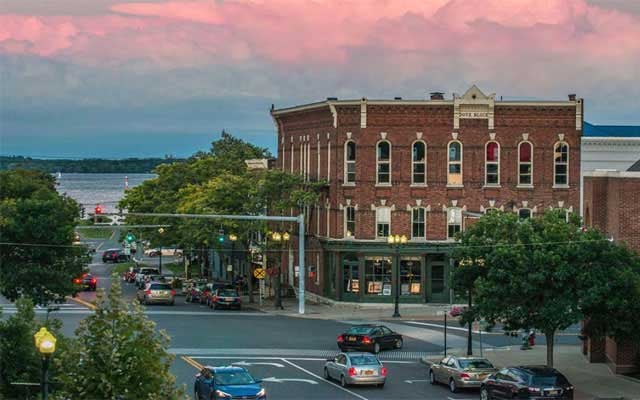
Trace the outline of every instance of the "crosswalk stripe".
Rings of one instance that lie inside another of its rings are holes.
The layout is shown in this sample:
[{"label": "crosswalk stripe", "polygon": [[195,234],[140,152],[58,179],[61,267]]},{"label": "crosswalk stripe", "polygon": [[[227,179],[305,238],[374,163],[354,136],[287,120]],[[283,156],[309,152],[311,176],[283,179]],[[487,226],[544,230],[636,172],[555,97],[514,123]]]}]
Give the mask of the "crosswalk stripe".
[{"label": "crosswalk stripe", "polygon": [[[334,357],[340,350],[295,349],[233,348],[222,349],[220,348],[170,348],[169,352],[176,355],[188,355],[193,357],[204,356],[261,356],[284,357],[312,357],[325,359],[330,357]],[[379,360],[418,360],[423,357],[441,355],[441,352],[396,351],[387,351],[378,355]]]}]

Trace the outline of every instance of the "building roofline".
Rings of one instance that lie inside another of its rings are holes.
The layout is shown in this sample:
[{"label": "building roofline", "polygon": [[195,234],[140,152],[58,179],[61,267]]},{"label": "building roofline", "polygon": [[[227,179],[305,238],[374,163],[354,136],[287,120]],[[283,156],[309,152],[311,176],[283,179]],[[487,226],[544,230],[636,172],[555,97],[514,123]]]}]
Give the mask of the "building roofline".
[{"label": "building roofline", "polygon": [[640,171],[628,171],[606,170],[597,170],[593,171],[584,172],[584,177],[598,177],[619,178],[631,178],[640,179]]}]

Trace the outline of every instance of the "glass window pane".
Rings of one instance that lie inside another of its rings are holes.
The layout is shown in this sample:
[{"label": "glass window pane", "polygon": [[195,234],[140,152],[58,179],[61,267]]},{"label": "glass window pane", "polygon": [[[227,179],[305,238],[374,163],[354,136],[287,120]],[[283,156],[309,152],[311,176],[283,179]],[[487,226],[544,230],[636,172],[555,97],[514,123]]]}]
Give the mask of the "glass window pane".
[{"label": "glass window pane", "polygon": [[392,270],[392,262],[390,258],[384,257],[368,259],[365,260],[365,293],[369,295],[391,296]]},{"label": "glass window pane", "polygon": [[346,293],[359,293],[359,276],[358,267],[357,263],[347,263],[345,259],[345,263],[343,265],[343,291]]},{"label": "glass window pane", "polygon": [[389,224],[387,223],[378,223],[377,226],[377,237],[388,237],[389,235]]},{"label": "glass window pane", "polygon": [[461,152],[460,143],[456,142],[454,142],[449,145],[449,161],[461,161]]},{"label": "glass window pane", "polygon": [[400,294],[404,296],[409,295],[421,295],[421,264],[418,258],[412,258],[410,259],[402,259],[400,262]]},{"label": "glass window pane", "polygon": [[413,146],[413,161],[416,162],[423,162],[425,159],[425,144],[421,142],[415,142]]},{"label": "glass window pane", "polygon": [[450,164],[449,167],[449,173],[452,174],[460,174],[461,172],[461,164],[457,163],[458,164]]},{"label": "glass window pane", "polygon": [[520,146],[520,156],[519,161],[522,162],[530,162],[531,160],[531,156],[532,152],[531,151],[531,144],[527,143],[521,143]]},{"label": "glass window pane", "polygon": [[491,162],[497,162],[499,158],[499,147],[497,143],[495,142],[491,142],[487,144],[486,149],[486,161]]},{"label": "glass window pane", "polygon": [[390,146],[388,142],[380,142],[378,145],[378,160],[389,160],[390,158]]},{"label": "glass window pane", "polygon": [[355,143],[351,141],[352,142],[348,142],[347,147],[347,158],[346,156],[347,161],[355,161],[356,159],[356,147]]},{"label": "glass window pane", "polygon": [[520,209],[519,212],[519,217],[522,219],[527,219],[531,217],[531,210],[529,209]]},{"label": "glass window pane", "polygon": [[567,162],[568,158],[568,147],[566,143],[558,143],[556,146],[555,150],[555,154],[554,154],[556,163],[557,162]]}]

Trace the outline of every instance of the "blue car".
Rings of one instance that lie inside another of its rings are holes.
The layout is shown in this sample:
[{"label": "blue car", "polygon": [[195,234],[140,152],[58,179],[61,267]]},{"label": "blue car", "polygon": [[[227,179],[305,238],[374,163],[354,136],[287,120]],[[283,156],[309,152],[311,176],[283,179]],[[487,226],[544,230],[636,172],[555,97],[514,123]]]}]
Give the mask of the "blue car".
[{"label": "blue car", "polygon": [[261,381],[254,379],[250,373],[244,368],[231,366],[225,367],[216,367],[206,366],[195,376],[194,391],[194,396],[196,400],[242,399],[245,400],[266,400],[267,398],[265,389],[261,386]]}]

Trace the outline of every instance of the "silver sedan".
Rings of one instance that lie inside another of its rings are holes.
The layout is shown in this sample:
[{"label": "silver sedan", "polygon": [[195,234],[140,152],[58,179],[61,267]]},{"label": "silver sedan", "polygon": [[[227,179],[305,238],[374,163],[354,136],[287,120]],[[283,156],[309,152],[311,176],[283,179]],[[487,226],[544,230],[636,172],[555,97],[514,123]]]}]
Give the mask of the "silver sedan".
[{"label": "silver sedan", "polygon": [[351,352],[349,353],[340,353],[336,356],[327,360],[324,367],[324,378],[338,380],[343,387],[350,385],[375,385],[382,388],[386,382],[387,370],[374,354],[362,352]]}]

